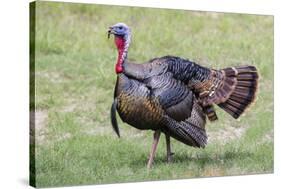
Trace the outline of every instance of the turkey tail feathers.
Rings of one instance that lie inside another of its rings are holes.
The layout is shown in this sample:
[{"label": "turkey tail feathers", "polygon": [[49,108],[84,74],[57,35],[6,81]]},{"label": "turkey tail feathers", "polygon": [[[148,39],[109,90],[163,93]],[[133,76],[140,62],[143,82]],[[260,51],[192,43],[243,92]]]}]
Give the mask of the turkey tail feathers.
[{"label": "turkey tail feathers", "polygon": [[203,107],[203,110],[204,112],[207,116],[210,121],[214,121],[219,119],[218,118],[215,111],[213,106],[211,105],[209,106]]},{"label": "turkey tail feathers", "polygon": [[[221,72],[225,74],[225,78],[224,82],[223,91],[227,92],[229,93],[224,96],[228,98],[223,102],[218,104],[218,106],[223,109],[233,117],[236,119],[244,112],[255,99],[256,94],[258,86],[258,76],[257,69],[253,66],[244,66],[242,67],[236,67],[228,68],[220,70]],[[228,90],[231,89],[233,90]]]},{"label": "turkey tail feathers", "polygon": [[114,99],[114,102],[112,103],[111,110],[111,122],[113,129],[119,138],[120,138],[120,134],[118,124],[116,117],[117,100],[118,99]]}]

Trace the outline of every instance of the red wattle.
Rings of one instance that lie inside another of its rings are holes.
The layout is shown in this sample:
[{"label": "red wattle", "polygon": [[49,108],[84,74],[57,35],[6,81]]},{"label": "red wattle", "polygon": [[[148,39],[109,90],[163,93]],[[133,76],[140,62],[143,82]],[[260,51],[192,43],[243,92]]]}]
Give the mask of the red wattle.
[{"label": "red wattle", "polygon": [[125,44],[125,39],[121,37],[115,36],[115,43],[118,50],[118,55],[117,62],[115,67],[115,71],[118,75],[118,73],[122,73],[123,71],[123,69],[122,65],[124,60],[122,58],[124,52]]},{"label": "red wattle", "polygon": [[118,50],[123,50],[125,46],[125,39],[122,37],[115,36],[115,43]]},{"label": "red wattle", "polygon": [[115,70],[115,71],[118,75],[118,73],[122,73],[123,71],[123,69],[121,65],[117,64],[116,63]]}]

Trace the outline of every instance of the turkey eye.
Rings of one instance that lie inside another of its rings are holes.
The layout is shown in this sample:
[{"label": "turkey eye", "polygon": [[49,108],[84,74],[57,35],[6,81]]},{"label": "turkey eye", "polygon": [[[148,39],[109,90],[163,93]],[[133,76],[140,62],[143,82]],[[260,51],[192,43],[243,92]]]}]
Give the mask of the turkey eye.
[{"label": "turkey eye", "polygon": [[121,30],[124,28],[121,26],[118,28]]}]

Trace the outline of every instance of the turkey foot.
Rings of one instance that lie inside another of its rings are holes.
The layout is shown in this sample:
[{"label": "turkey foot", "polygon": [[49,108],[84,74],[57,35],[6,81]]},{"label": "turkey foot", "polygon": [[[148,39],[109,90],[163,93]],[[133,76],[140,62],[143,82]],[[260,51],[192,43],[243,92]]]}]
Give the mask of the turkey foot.
[{"label": "turkey foot", "polygon": [[170,136],[171,135],[166,134],[165,137],[166,135],[166,140],[167,154],[167,162],[170,163],[172,162],[172,158],[174,154],[174,153],[171,152]]},{"label": "turkey foot", "polygon": [[153,136],[154,138],[153,143],[151,148],[151,152],[150,153],[148,162],[147,167],[149,170],[152,166],[153,161],[156,151],[160,136],[161,132],[158,130],[156,131],[155,131]]}]

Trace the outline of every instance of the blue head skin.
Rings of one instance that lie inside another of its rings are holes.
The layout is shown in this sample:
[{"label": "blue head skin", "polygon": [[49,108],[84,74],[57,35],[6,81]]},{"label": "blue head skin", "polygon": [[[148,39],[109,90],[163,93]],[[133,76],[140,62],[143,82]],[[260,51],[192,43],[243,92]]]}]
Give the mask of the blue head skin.
[{"label": "blue head skin", "polygon": [[126,24],[122,23],[118,23],[110,27],[109,26],[108,34],[108,39],[112,33],[115,37],[115,44],[118,50],[118,56],[117,60],[116,67],[115,66],[116,73],[122,73],[123,71],[123,64],[125,61],[127,57],[129,45],[130,45],[131,37],[131,31],[129,27]]},{"label": "blue head skin", "polygon": [[126,24],[122,23],[118,23],[110,27],[109,28],[108,33],[108,37],[110,37],[110,34],[114,34],[117,37],[121,37],[125,39],[126,40],[130,38],[131,31],[130,30],[130,29]]}]

